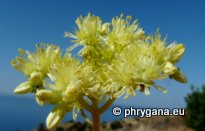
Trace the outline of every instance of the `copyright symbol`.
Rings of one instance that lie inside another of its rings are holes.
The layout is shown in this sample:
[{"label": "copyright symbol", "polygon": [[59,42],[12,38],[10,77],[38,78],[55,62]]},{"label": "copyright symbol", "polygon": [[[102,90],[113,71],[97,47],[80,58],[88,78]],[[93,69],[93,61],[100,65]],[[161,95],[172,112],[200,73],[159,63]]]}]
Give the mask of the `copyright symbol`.
[{"label": "copyright symbol", "polygon": [[114,107],[112,111],[113,115],[117,116],[121,115],[122,110],[121,109],[120,107],[115,107],[115,109]]}]

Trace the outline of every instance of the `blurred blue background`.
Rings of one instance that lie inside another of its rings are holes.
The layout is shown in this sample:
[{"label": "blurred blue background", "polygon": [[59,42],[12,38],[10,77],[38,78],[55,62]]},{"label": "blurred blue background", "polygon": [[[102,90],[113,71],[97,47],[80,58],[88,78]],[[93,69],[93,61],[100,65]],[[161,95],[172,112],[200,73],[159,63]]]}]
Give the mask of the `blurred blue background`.
[{"label": "blurred blue background", "polygon": [[[36,127],[40,122],[44,122],[48,113],[51,108],[50,106],[43,107],[39,107],[32,98],[33,95],[17,96],[12,93],[14,88],[20,83],[25,81],[25,77],[20,73],[13,69],[10,64],[10,60],[17,56],[19,47],[31,51],[35,50],[35,44],[42,42],[55,44],[65,49],[71,44],[69,39],[64,37],[64,32],[73,32],[74,30],[76,18],[80,15],[87,15],[89,12],[101,17],[104,22],[109,21],[114,17],[118,16],[122,13],[133,16],[133,18],[139,20],[140,25],[147,34],[154,33],[158,27],[165,38],[167,34],[169,43],[174,41],[182,43],[186,46],[186,52],[182,59],[178,65],[182,70],[188,79],[188,84],[181,84],[170,80],[166,80],[159,83],[168,89],[168,94],[164,94],[152,88],[150,97],[138,92],[136,96],[126,100],[120,99],[115,102],[115,105],[141,107],[181,108],[185,107],[184,97],[190,92],[190,85],[193,84],[200,87],[204,82],[205,74],[205,60],[204,56],[205,44],[205,7],[204,9],[205,2],[202,0],[195,1],[191,0],[172,0],[168,1],[160,0],[128,0],[130,1],[123,0],[119,1],[109,0],[95,0],[90,1],[76,0],[60,0],[62,1],[46,0],[42,1],[38,0],[32,1],[20,0],[16,1],[6,0],[0,0],[0,6],[0,70],[0,131],[4,131],[8,129],[10,131],[18,129],[29,130]],[[72,117],[69,117],[65,120],[68,120]]]}]

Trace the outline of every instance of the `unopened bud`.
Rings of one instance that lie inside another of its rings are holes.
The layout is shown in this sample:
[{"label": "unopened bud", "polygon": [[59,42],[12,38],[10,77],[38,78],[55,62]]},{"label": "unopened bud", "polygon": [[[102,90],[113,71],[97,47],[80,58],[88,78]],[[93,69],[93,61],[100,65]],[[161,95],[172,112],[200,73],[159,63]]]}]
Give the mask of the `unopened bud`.
[{"label": "unopened bud", "polygon": [[175,72],[175,73],[171,75],[170,74],[170,78],[172,78],[177,81],[183,83],[187,83],[187,79],[183,73],[179,70],[178,70],[176,71]]},{"label": "unopened bud", "polygon": [[30,82],[31,80],[32,84],[37,85],[41,85],[42,83],[43,78],[43,74],[41,72],[33,71],[35,72],[31,73],[30,78]]},{"label": "unopened bud", "polygon": [[32,87],[29,81],[25,82],[24,82],[19,85],[14,91],[14,93],[19,94],[24,94],[28,93],[32,91]]},{"label": "unopened bud", "polygon": [[66,112],[62,107],[58,107],[54,108],[52,112],[50,112],[46,120],[46,124],[48,129],[55,128],[62,120],[65,116]]},{"label": "unopened bud", "polygon": [[170,61],[174,63],[178,62],[183,55],[185,51],[185,48],[183,44],[177,44],[179,45],[174,44],[169,47],[171,52],[171,56]]},{"label": "unopened bud", "polygon": [[60,99],[61,101],[61,96],[58,92],[51,90],[44,89],[37,91],[36,96],[38,99],[38,100],[43,102],[44,103],[55,104],[59,103]]}]

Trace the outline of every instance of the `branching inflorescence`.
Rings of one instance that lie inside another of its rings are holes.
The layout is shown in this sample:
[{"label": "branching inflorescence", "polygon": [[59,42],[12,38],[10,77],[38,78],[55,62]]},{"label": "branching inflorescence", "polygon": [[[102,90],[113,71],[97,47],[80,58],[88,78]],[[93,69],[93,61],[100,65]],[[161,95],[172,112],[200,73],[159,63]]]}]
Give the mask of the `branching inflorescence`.
[{"label": "branching inflorescence", "polygon": [[[162,39],[159,31],[153,35],[145,35],[144,31],[138,26],[137,20],[132,22],[131,16],[124,17],[122,16],[113,18],[111,22],[103,23],[99,17],[89,14],[85,17],[80,16],[76,21],[77,27],[74,34],[65,32],[65,37],[69,37],[73,38],[72,42],[76,44],[69,47],[63,56],[60,47],[49,44],[43,44],[37,45],[35,53],[32,53],[19,49],[20,56],[16,57],[16,59],[11,61],[12,66],[22,73],[27,77],[27,81],[20,84],[14,91],[14,93],[21,94],[31,93],[35,94],[35,99],[39,105],[49,104],[56,105],[47,118],[47,127],[50,128],[56,127],[64,117],[67,112],[73,111],[73,117],[76,118],[79,111],[90,122],[86,116],[84,109],[91,113],[93,121],[93,127],[95,131],[99,130],[99,125],[100,115],[113,103],[115,99],[121,96],[127,97],[136,95],[136,91],[144,92],[146,96],[150,94],[150,88],[153,87],[165,93],[168,91],[160,86],[155,84],[155,80],[162,80],[168,78],[168,77],[182,83],[187,82],[186,78],[175,64],[179,61],[185,51],[185,48],[183,44],[178,44],[175,42],[168,45],[166,39]],[[79,46],[82,47],[78,53],[82,60],[72,57],[71,52],[74,49]],[[104,104],[102,107],[98,106]]]}]

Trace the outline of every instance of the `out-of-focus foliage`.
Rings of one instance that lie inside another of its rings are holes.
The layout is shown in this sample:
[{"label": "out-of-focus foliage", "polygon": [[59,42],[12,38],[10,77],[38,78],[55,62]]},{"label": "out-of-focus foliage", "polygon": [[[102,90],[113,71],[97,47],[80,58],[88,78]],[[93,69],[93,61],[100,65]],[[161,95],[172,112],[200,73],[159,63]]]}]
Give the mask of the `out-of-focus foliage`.
[{"label": "out-of-focus foliage", "polygon": [[205,85],[203,85],[201,89],[194,89],[196,88],[192,87],[192,93],[188,94],[185,98],[186,103],[187,105],[186,110],[186,114],[185,121],[187,125],[197,131],[204,131],[205,129]]}]

